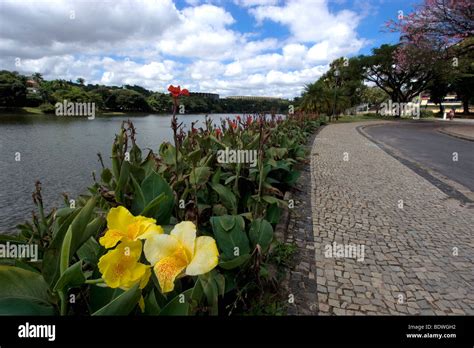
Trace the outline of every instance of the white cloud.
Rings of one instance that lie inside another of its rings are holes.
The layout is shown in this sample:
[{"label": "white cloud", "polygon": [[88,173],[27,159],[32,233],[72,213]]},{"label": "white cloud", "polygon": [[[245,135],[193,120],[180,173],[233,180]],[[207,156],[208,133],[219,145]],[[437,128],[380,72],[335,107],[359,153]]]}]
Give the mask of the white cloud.
[{"label": "white cloud", "polygon": [[[87,83],[101,83],[110,85],[137,84],[149,89],[165,91],[168,84],[180,84],[192,90],[215,92],[225,95],[247,94],[292,97],[298,95],[306,83],[313,81],[323,74],[332,59],[356,53],[366,43],[355,32],[361,18],[353,11],[330,12],[325,0],[294,0],[284,3],[277,0],[235,0],[234,3],[247,9],[251,18],[264,25],[266,20],[288,27],[290,37],[272,37],[262,33],[262,26],[255,25],[243,32],[228,7],[228,2],[217,0],[187,0],[184,8],[178,9],[172,0],[146,1],[119,0],[115,1],[63,1],[57,0],[22,2],[10,0],[0,0],[0,69],[17,70],[25,73],[40,72],[48,79],[59,78],[70,80],[84,77]],[[21,62],[20,67],[15,64],[17,57]]]}]

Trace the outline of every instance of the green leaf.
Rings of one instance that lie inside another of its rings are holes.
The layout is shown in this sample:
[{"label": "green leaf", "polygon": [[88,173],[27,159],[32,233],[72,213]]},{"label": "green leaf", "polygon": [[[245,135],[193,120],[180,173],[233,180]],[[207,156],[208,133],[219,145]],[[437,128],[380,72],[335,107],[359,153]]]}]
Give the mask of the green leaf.
[{"label": "green leaf", "polygon": [[127,315],[134,309],[138,302],[141,296],[141,292],[139,288],[139,284],[135,284],[133,287],[127,290],[114,299],[106,305],[91,315],[96,316],[111,316],[109,315],[120,316]]},{"label": "green leaf", "polygon": [[263,251],[266,251],[270,245],[273,239],[273,229],[270,223],[263,219],[255,219],[250,223],[249,237],[253,247],[255,248],[257,244],[260,245]]},{"label": "green leaf", "polygon": [[199,280],[201,284],[204,293],[211,310],[210,311],[210,315],[218,315],[218,300],[219,290],[217,284],[214,279],[212,272],[207,273],[207,274],[199,276]]},{"label": "green leaf", "polygon": [[288,172],[284,177],[283,182],[284,182],[289,185],[294,185],[298,180],[301,174],[301,172],[297,171],[290,171],[292,172]]},{"label": "green leaf", "polygon": [[120,173],[115,190],[116,200],[119,202],[123,202],[123,192],[128,182],[130,175],[129,177],[130,171],[130,163],[127,161],[123,161],[120,169]]},{"label": "green leaf", "polygon": [[34,299],[12,298],[0,298],[0,316],[4,315],[15,316],[51,316],[55,315],[55,309],[50,305],[45,303]]},{"label": "green leaf", "polygon": [[270,223],[275,224],[279,222],[281,214],[281,208],[276,204],[270,204],[267,208],[266,213],[266,217],[265,217]]},{"label": "green leaf", "polygon": [[88,262],[93,265],[97,264],[98,263],[99,255],[101,248],[95,238],[91,237],[78,249],[76,253],[80,259]]},{"label": "green leaf", "polygon": [[224,259],[229,260],[241,255],[247,254],[250,252],[249,241],[245,229],[245,223],[242,217],[237,215],[232,216],[228,215],[222,216],[215,216],[210,219],[212,227],[218,246],[222,250]]},{"label": "green leaf", "polygon": [[65,270],[54,287],[53,291],[60,292],[66,290],[70,288],[77,287],[85,283],[86,279],[82,270],[82,261],[78,261],[78,262],[74,264]]},{"label": "green leaf", "polygon": [[143,210],[146,204],[144,195],[139,183],[137,181],[133,174],[130,175],[134,193],[133,200],[132,204],[131,211],[134,215],[136,215],[140,214]]},{"label": "green leaf", "polygon": [[221,167],[218,167],[218,168],[213,175],[211,180],[213,184],[218,184],[220,182],[221,172]]},{"label": "green leaf", "polygon": [[88,200],[86,204],[81,210],[71,223],[72,233],[70,256],[71,258],[80,246],[92,236],[96,236],[105,223],[104,219],[99,217],[95,219],[90,223],[97,201],[97,200],[94,196]]},{"label": "green leaf", "polygon": [[188,157],[189,163],[195,163],[201,158],[203,151],[203,150],[199,148],[195,150],[189,153],[188,153],[186,157]]},{"label": "green leaf", "polygon": [[200,185],[204,184],[208,181],[211,174],[211,169],[208,167],[198,167],[193,169],[192,168],[189,179],[191,184],[194,185]]},{"label": "green leaf", "polygon": [[141,185],[141,189],[144,197],[145,207],[159,196],[159,195],[164,194],[165,199],[156,207],[157,211],[155,215],[151,217],[156,219],[158,224],[162,225],[165,224],[169,224],[174,203],[174,194],[172,189],[169,185],[163,178],[161,175],[153,171],[152,173],[145,178]]},{"label": "green leaf", "polygon": [[173,298],[160,312],[159,316],[188,316],[190,309],[190,303],[189,305],[194,288],[190,288]]},{"label": "green leaf", "polygon": [[111,180],[113,176],[112,173],[109,168],[104,168],[101,173],[101,180],[105,183],[110,183]]},{"label": "green leaf", "polygon": [[144,299],[145,305],[145,314],[150,315],[158,315],[161,309],[156,299],[156,298],[154,290],[153,288]]},{"label": "green leaf", "polygon": [[215,216],[220,216],[225,215],[229,212],[228,211],[223,205],[219,204],[215,205],[213,205],[212,210],[212,214]]},{"label": "green leaf", "polygon": [[211,183],[210,184],[213,190],[217,192],[221,201],[226,208],[230,210],[233,214],[237,214],[237,200],[234,194],[230,189],[226,187],[221,184],[217,184]]},{"label": "green leaf", "polygon": [[164,193],[163,193],[153,199],[152,201],[147,204],[143,210],[140,215],[153,218],[157,215],[159,214],[160,207],[162,204],[166,199],[166,197]]},{"label": "green leaf", "polygon": [[105,228],[106,224],[106,220],[102,216],[98,216],[89,223],[88,223],[86,227],[82,233],[73,234],[73,237],[71,247],[71,251],[75,252],[87,241],[92,237],[96,239],[100,232]]},{"label": "green leaf", "polygon": [[219,267],[226,270],[231,270],[243,265],[244,264],[249,260],[250,260],[250,254],[245,254],[237,257],[229,261],[222,261],[219,263]]},{"label": "green leaf", "polygon": [[266,195],[264,196],[262,196],[262,200],[270,204],[274,204],[285,205],[286,203],[285,201],[278,199],[272,196]]},{"label": "green leaf", "polygon": [[50,297],[48,293],[48,285],[41,274],[16,267],[0,265],[0,314],[21,315],[33,315],[37,314],[41,315],[55,313],[50,301]]},{"label": "green leaf", "polygon": [[59,262],[60,275],[61,275],[65,272],[69,265],[72,234],[72,225],[71,225],[68,230],[64,238],[61,250],[60,263]]}]

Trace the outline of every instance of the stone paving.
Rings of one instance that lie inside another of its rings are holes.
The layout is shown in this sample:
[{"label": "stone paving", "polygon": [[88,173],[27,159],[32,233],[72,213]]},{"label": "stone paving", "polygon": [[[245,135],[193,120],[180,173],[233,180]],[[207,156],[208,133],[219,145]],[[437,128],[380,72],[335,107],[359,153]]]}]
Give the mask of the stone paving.
[{"label": "stone paving", "polygon": [[[317,308],[316,265],[314,261],[314,240],[312,224],[311,190],[311,167],[309,163],[303,165],[299,168],[301,175],[292,192],[291,198],[294,202],[294,208],[289,210],[289,221],[285,239],[286,244],[294,244],[297,248],[294,257],[294,265],[289,272],[287,281],[289,294],[293,294],[294,303],[288,306],[288,315],[313,315],[317,314]],[[310,152],[314,138],[308,144],[308,152]]]},{"label": "stone paving", "polygon": [[[358,132],[356,127],[367,123],[332,124],[322,129],[315,139],[311,155],[313,222],[317,312],[321,315],[418,315],[474,315],[474,209],[464,207],[379,148]],[[310,274],[314,264],[307,266]]]}]

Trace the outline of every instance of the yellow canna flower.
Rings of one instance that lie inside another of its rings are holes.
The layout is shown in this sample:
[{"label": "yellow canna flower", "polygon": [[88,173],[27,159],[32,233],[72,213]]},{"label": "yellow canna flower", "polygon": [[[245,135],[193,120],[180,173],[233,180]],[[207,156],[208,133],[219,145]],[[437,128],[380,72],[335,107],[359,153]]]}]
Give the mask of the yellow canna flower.
[{"label": "yellow canna flower", "polygon": [[173,229],[170,234],[155,234],[146,239],[144,246],[144,252],[146,258],[154,268],[154,271],[158,279],[161,289],[163,293],[169,292],[174,289],[174,281],[183,271],[187,275],[193,276],[207,273],[217,266],[219,255],[215,241],[212,237],[204,236],[196,237],[196,227],[191,221],[185,221],[176,225]]},{"label": "yellow canna flower", "polygon": [[151,274],[150,266],[138,262],[142,251],[142,241],[133,241],[131,242],[121,242],[115,249],[110,251],[100,258],[98,265],[100,271],[103,279],[108,286],[112,288],[118,288],[127,289],[139,282],[139,287],[144,288],[148,282]]},{"label": "yellow canna flower", "polygon": [[108,229],[103,237],[101,237],[99,241],[106,249],[114,247],[119,241],[135,241],[138,239],[144,239],[153,234],[161,234],[164,232],[161,226],[156,225],[156,219],[139,216],[135,217],[123,206],[110,209],[110,210],[107,216],[107,223]]}]

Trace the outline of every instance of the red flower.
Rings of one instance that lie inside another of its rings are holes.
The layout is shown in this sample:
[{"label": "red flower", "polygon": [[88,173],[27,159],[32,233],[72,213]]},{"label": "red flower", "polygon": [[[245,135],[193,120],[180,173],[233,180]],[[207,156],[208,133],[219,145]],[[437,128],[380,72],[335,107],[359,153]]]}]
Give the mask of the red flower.
[{"label": "red flower", "polygon": [[247,117],[246,124],[248,126],[250,126],[253,121],[253,120],[252,116],[248,115]]},{"label": "red flower", "polygon": [[189,96],[189,91],[186,89],[181,90],[180,86],[175,87],[172,85],[171,84],[168,88],[168,90],[171,94],[173,98],[177,98],[182,95]]},{"label": "red flower", "polygon": [[237,127],[237,123],[234,121],[229,121],[230,126],[234,129],[238,128]]},{"label": "red flower", "polygon": [[236,118],[239,123],[241,121],[241,117],[238,115],[237,114]]},{"label": "red flower", "polygon": [[215,131],[217,137],[221,137],[219,136],[223,133],[222,132],[220,128],[216,128]]}]

